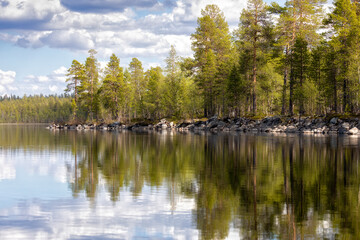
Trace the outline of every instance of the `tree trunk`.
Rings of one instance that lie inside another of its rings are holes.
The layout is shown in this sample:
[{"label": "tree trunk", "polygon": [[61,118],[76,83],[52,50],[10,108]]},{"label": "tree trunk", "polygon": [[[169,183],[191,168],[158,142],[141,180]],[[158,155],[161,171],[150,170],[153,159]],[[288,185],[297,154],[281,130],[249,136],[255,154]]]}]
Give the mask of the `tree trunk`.
[{"label": "tree trunk", "polygon": [[286,107],[286,91],[287,85],[288,73],[287,60],[288,58],[289,48],[290,47],[286,46],[285,53],[285,58],[286,60],[285,65],[284,76],[284,80],[282,96],[282,106],[281,115],[285,115]]},{"label": "tree trunk", "polygon": [[256,80],[257,74],[257,68],[256,59],[257,55],[256,38],[254,40],[253,58],[253,115],[256,115],[257,108],[256,103],[256,84],[257,78]]},{"label": "tree trunk", "polygon": [[333,80],[333,88],[334,104],[333,109],[336,114],[338,111],[337,96],[337,88],[336,73],[337,70],[335,70],[337,69],[333,70],[332,76]]},{"label": "tree trunk", "polygon": [[289,85],[290,89],[288,90],[290,90],[289,95],[289,115],[292,116],[293,116],[293,89],[294,85],[293,72],[292,67],[290,67],[290,81]]}]

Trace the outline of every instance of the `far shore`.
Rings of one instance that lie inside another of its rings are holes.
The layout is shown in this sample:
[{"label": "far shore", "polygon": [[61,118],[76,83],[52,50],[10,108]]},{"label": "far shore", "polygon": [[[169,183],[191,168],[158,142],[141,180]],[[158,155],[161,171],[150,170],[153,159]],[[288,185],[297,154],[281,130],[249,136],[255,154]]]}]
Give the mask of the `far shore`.
[{"label": "far shore", "polygon": [[0,123],[0,126],[9,125],[14,125],[12,126],[19,125],[26,125],[28,126],[35,125],[43,126],[47,126],[52,123]]}]

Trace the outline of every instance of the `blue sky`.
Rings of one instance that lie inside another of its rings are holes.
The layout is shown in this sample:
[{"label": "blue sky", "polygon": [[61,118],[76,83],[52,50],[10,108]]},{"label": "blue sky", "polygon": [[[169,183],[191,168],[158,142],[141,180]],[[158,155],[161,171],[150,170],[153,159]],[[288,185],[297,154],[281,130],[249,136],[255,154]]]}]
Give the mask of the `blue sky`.
[{"label": "blue sky", "polygon": [[208,4],[217,4],[224,13],[231,29],[236,28],[241,11],[246,5],[246,1],[240,0],[127,0],[0,0],[0,95],[13,94],[20,96],[38,94],[61,94],[65,88],[66,70],[70,67],[72,60],[76,59],[83,62],[87,56],[87,51],[92,48],[98,51],[97,57],[103,67],[113,52],[121,59],[121,65],[126,67],[134,56],[143,62],[144,69],[158,65],[163,66],[171,45],[175,45],[178,55],[183,56],[192,56],[190,34],[195,31],[196,21],[202,9]]}]

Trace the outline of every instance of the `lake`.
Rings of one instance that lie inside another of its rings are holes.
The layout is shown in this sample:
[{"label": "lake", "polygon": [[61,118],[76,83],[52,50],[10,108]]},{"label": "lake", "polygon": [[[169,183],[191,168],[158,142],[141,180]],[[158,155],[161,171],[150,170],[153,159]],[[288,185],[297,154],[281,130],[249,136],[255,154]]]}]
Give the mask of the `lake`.
[{"label": "lake", "polygon": [[69,131],[50,131],[41,126],[0,126],[0,239],[291,239],[360,239],[360,179],[359,175],[360,139],[352,136],[261,135],[222,133],[217,135],[208,133],[201,134],[168,132],[135,133],[131,132]]}]

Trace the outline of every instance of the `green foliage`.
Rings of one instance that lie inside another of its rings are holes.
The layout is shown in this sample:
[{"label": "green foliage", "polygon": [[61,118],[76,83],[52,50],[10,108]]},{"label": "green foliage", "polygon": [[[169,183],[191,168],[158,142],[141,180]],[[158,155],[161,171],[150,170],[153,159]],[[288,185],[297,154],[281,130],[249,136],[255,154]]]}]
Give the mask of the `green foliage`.
[{"label": "green foliage", "polygon": [[224,101],[224,94],[223,89],[225,89],[231,66],[229,63],[231,51],[231,40],[229,32],[229,28],[224,16],[218,6],[214,5],[207,5],[201,13],[202,17],[198,18],[198,26],[195,33],[191,35],[192,39],[192,48],[194,52],[195,64],[197,71],[195,79],[204,100],[204,115],[209,116],[216,113],[220,114],[219,109],[225,110],[223,105]]},{"label": "green foliage", "polygon": [[151,67],[145,74],[145,80],[147,84],[144,103],[146,110],[147,108],[148,115],[150,119],[157,119],[159,120],[164,110],[161,99],[162,93],[162,89],[164,78],[163,74],[162,73],[162,69],[159,67]]},{"label": "green foliage", "polygon": [[184,86],[183,79],[184,81],[183,75],[180,70],[180,65],[179,58],[177,55],[175,47],[171,46],[168,58],[165,59],[166,65],[165,71],[166,75],[165,80],[163,88],[163,106],[166,110],[166,115],[171,117],[172,116],[179,118],[183,115],[183,104]]},{"label": "green foliage", "polygon": [[120,59],[117,58],[115,54],[112,54],[106,68],[105,73],[105,77],[99,90],[100,98],[104,105],[104,107],[110,111],[113,119],[121,119],[120,113],[122,108],[122,105],[124,101],[124,85],[125,87],[124,79],[123,70],[120,66]]},{"label": "green foliage", "polygon": [[95,57],[96,51],[92,49],[89,52],[90,56],[86,59],[85,64],[85,76],[82,80],[79,89],[80,99],[82,107],[84,108],[88,114],[89,121],[93,121],[94,117],[97,118],[97,114],[99,110],[99,100],[98,96],[99,80],[99,71],[98,62]]},{"label": "green foliage", "polygon": [[143,117],[145,116],[144,99],[145,92],[146,86],[142,64],[137,58],[133,58],[129,65],[130,79],[131,84],[132,88],[133,102],[132,104],[134,109],[134,118]]},{"label": "green foliage", "polygon": [[64,122],[69,120],[73,112],[73,106],[72,99],[68,96],[49,96],[47,97],[35,95],[36,96],[26,96],[26,95],[22,98],[10,98],[4,97],[0,102],[0,123],[43,123],[60,122]]}]

